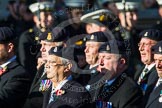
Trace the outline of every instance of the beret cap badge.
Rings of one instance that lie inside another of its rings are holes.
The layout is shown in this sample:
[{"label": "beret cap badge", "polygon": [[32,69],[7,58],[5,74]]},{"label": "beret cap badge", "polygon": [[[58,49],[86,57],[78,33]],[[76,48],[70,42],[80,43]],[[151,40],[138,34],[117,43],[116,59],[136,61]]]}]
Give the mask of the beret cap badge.
[{"label": "beret cap badge", "polygon": [[144,35],[144,36],[148,36],[148,32],[147,31]]},{"label": "beret cap badge", "polygon": [[109,51],[110,49],[109,45],[107,45],[106,50]]},{"label": "beret cap badge", "polygon": [[47,40],[51,40],[52,39],[52,35],[50,31],[47,36]]},{"label": "beret cap badge", "polygon": [[91,38],[89,39],[93,40],[94,39],[94,35],[91,35]]},{"label": "beret cap badge", "polygon": [[57,47],[55,47],[53,51],[56,52],[57,52]]},{"label": "beret cap badge", "polygon": [[99,21],[104,21],[105,19],[105,15],[102,15],[99,17]]},{"label": "beret cap badge", "polygon": [[162,52],[162,49],[160,45],[159,48],[159,52]]}]

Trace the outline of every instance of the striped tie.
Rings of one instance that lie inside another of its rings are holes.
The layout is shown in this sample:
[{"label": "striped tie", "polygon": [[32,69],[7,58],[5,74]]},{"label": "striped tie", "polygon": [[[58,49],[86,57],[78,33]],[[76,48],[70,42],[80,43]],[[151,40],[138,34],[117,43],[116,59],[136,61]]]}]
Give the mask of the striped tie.
[{"label": "striped tie", "polygon": [[139,86],[142,82],[144,78],[148,72],[148,68],[145,68],[141,74],[139,78],[138,82]]}]

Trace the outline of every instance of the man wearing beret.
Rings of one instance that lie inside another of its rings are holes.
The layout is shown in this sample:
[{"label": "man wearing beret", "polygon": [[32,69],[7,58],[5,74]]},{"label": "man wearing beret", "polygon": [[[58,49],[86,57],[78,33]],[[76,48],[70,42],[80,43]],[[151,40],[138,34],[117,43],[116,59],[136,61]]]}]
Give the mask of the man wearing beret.
[{"label": "man wearing beret", "polygon": [[[154,55],[155,66],[157,71],[158,76],[158,80],[157,81],[154,85],[153,88],[154,88],[150,94],[149,98],[145,107],[146,108],[156,108],[154,107],[159,108],[161,108],[162,106],[162,61],[161,63],[162,59],[162,41],[159,41],[157,44],[152,47],[152,51]],[[153,79],[147,79],[150,81]]]},{"label": "man wearing beret", "polygon": [[45,65],[45,69],[47,73],[47,77],[52,83],[48,91],[46,91],[44,99],[44,103],[43,108],[83,108],[91,108],[90,103],[89,105],[90,96],[83,86],[73,80],[71,76],[73,64],[69,59],[67,55],[66,57],[65,54],[68,55],[67,51],[65,50],[68,50],[68,47],[63,48],[58,46],[59,47],[54,47],[49,51],[49,55],[47,58],[47,62]]},{"label": "man wearing beret", "polygon": [[[96,90],[96,100],[97,108],[103,108],[104,105],[107,108],[139,108],[142,97],[142,92],[140,88],[132,78],[127,75],[128,72],[129,74],[128,63],[129,58],[128,55],[126,53],[125,46],[123,42],[112,40],[114,41],[110,41],[100,46],[99,51],[99,66],[98,68],[102,74],[105,74],[102,79],[101,79],[97,82],[99,83],[97,87],[91,88],[91,86],[90,85],[90,89],[94,89]],[[106,77],[108,73],[109,74],[111,75],[108,77]]]},{"label": "man wearing beret", "polygon": [[[30,11],[34,14],[33,19],[35,23],[35,26],[32,28],[26,31],[19,37],[18,52],[18,57],[20,62],[30,73],[34,77],[37,70],[36,71],[37,60],[36,62],[36,57],[40,49],[39,37],[41,33],[47,30],[48,29],[52,28],[54,24],[53,7],[54,4],[52,2],[48,2],[46,1],[44,2],[34,3],[29,6]],[[32,64],[31,62],[32,60]]]},{"label": "man wearing beret", "polygon": [[108,38],[105,36],[107,35],[102,32],[96,32],[91,34],[90,34],[86,36],[86,47],[84,51],[85,52],[86,60],[86,62],[89,64],[83,69],[88,70],[89,70],[92,72],[88,74],[80,74],[78,78],[77,77],[77,81],[83,85],[87,85],[91,78],[92,79],[93,79],[90,74],[93,73],[99,73],[96,70],[97,64],[98,66],[97,60],[98,62],[98,49],[100,46],[101,45],[108,41]]},{"label": "man wearing beret", "polygon": [[16,36],[13,30],[7,27],[0,27],[0,107],[3,108],[22,108],[22,106],[24,103],[30,88],[31,82],[30,74],[17,62],[17,56],[15,55],[16,47]]},{"label": "man wearing beret", "polygon": [[33,81],[29,92],[28,97],[23,108],[41,108],[43,103],[43,96],[44,90],[45,92],[48,88],[50,84],[50,81],[45,79],[47,78],[46,76],[46,72],[44,70],[44,65],[46,61],[49,54],[48,55],[48,51],[52,48],[51,47],[60,46],[64,45],[63,44],[62,38],[59,37],[63,37],[62,36],[61,32],[57,34],[54,34],[56,33],[49,30],[47,30],[40,35],[41,50],[40,48],[41,53],[41,57],[44,62],[42,64],[38,70],[35,76]]},{"label": "man wearing beret", "polygon": [[[152,55],[151,47],[157,43],[158,41],[162,40],[162,32],[158,30],[154,29],[149,29],[142,31],[140,34],[141,39],[138,45],[139,45],[139,49],[141,57],[141,60],[144,65],[139,71],[138,69],[136,73],[135,71],[134,77],[135,81],[139,84],[142,89],[144,94],[147,89],[147,87],[149,91],[153,89],[154,88],[150,88],[150,84],[151,85],[156,82],[157,78],[156,72],[155,65],[153,58],[153,53]],[[152,81],[149,85],[148,82],[148,78],[149,78],[151,74],[154,74],[152,78]],[[146,94],[149,94],[148,90]]]}]

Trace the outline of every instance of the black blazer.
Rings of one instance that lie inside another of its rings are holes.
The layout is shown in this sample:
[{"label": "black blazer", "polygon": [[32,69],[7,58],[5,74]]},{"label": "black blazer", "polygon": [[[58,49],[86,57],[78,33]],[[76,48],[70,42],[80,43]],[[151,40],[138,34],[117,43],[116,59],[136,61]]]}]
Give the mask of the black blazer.
[{"label": "black blazer", "polygon": [[31,80],[28,72],[25,71],[25,70],[18,62],[14,61],[7,65],[7,71],[3,74],[0,77],[0,108],[22,108],[23,103],[24,105],[25,98],[26,98],[30,88],[31,82]]},{"label": "black blazer", "polygon": [[43,102],[43,92],[40,92],[39,90],[41,81],[43,80],[41,79],[46,79],[46,74],[43,75],[43,77],[41,77],[44,71],[44,65],[42,65],[38,71],[34,79],[30,88],[30,91],[23,107],[24,108],[42,108]]},{"label": "black blazer", "polygon": [[150,73],[150,75],[148,79],[148,85],[144,96],[142,100],[143,100],[142,104],[143,108],[146,104],[149,98],[150,94],[153,90],[155,86],[158,79],[158,75],[157,72],[154,72]]},{"label": "black blazer", "polygon": [[[142,72],[145,67],[145,65],[140,68],[142,69],[139,69],[139,70],[135,72],[134,77],[134,79],[137,83],[138,81],[138,80]],[[149,78],[150,73],[155,72],[156,72],[156,70],[155,65],[150,71],[148,75],[147,76],[146,81],[148,81],[148,76]]]},{"label": "black blazer", "polygon": [[[162,108],[162,102],[159,102],[160,94],[160,93],[162,90],[162,84],[160,85],[156,88],[156,89],[151,92],[150,96],[145,108]],[[161,98],[162,100],[162,95]]]},{"label": "black blazer", "polygon": [[52,102],[49,104],[48,105],[49,100],[52,87],[47,91],[46,92],[44,97],[43,108],[91,108],[90,101],[89,103],[90,99],[90,96],[86,90],[85,90],[83,86],[82,86],[78,83],[74,81],[69,81],[65,83],[61,89],[65,91],[65,94],[61,95],[56,101]]},{"label": "black blazer", "polygon": [[[132,78],[127,75],[126,77],[125,75],[125,79],[121,85],[117,87],[117,88],[112,94],[113,89],[108,91],[105,95],[102,96],[101,94],[102,92],[101,93],[102,90],[102,86],[98,95],[98,98],[99,96],[101,100],[107,102],[111,102],[112,104],[112,108],[140,108],[140,103],[142,100],[142,92],[140,88]],[[115,84],[115,82],[119,79],[116,79],[112,84],[110,87],[111,89],[111,86],[119,84],[120,80],[119,82]],[[111,95],[106,95],[110,93]]]}]

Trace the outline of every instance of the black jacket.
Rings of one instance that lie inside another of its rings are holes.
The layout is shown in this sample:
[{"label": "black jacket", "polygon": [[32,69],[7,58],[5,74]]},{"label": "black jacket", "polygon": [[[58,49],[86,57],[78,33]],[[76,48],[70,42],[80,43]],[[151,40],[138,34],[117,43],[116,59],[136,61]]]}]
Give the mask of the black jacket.
[{"label": "black jacket", "polygon": [[7,71],[3,74],[0,77],[0,108],[22,108],[22,104],[23,105],[29,91],[31,83],[31,80],[28,72],[25,71],[25,70],[18,62],[14,61],[7,65]]}]

